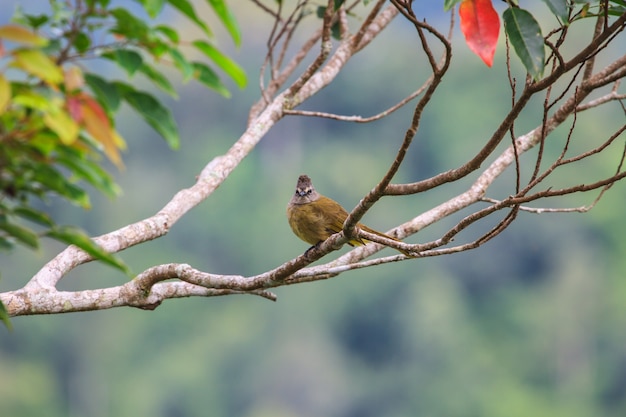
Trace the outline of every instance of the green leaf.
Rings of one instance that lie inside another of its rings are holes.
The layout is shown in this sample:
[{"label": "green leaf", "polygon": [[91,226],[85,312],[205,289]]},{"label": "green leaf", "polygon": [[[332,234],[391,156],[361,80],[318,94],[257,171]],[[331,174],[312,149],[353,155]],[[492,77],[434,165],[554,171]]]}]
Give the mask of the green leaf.
[{"label": "green leaf", "polygon": [[156,86],[174,98],[178,98],[178,94],[177,92],[167,78],[160,72],[153,67],[145,63],[139,69],[139,71],[152,81]]},{"label": "green leaf", "polygon": [[3,303],[0,300],[0,319],[9,330],[12,330],[12,325],[9,319],[10,318],[7,310]]},{"label": "green leaf", "polygon": [[47,227],[51,227],[54,223],[50,216],[46,213],[34,209],[30,207],[20,206],[13,209],[13,213],[18,216],[28,220],[39,224]]},{"label": "green leaf", "polygon": [[80,33],[77,33],[73,41],[74,48],[81,54],[83,54],[88,51],[88,50],[91,46],[91,40],[88,35],[82,32],[78,32]]},{"label": "green leaf", "polygon": [[145,92],[135,90],[132,86],[118,82],[118,87],[123,93],[124,100],[140,114],[148,124],[154,128],[166,141],[173,150],[179,147],[180,140],[176,123],[169,109],[162,104],[153,96]]},{"label": "green leaf", "polygon": [[58,54],[59,50],[60,52],[64,46],[60,39],[51,39],[46,47],[42,48],[42,51],[49,55],[53,55]]},{"label": "green leaf", "polygon": [[341,40],[341,27],[338,21],[331,26],[331,36],[334,38],[332,39]]},{"label": "green leaf", "polygon": [[191,64],[178,49],[174,48],[170,48],[168,52],[172,58],[176,67],[182,72],[183,77],[183,81],[186,82],[191,78],[192,78],[194,69]]},{"label": "green leaf", "polygon": [[107,8],[110,3],[110,0],[86,0],[86,3],[90,6],[99,5],[103,7],[101,8]]},{"label": "green leaf", "polygon": [[57,149],[59,141],[57,136],[50,131],[44,131],[32,138],[29,143],[33,148],[38,150],[43,155],[48,156]]},{"label": "green leaf", "polygon": [[36,29],[48,22],[50,18],[49,16],[44,14],[36,15],[25,14],[24,17],[27,21],[30,27],[34,29]]},{"label": "green leaf", "polygon": [[205,33],[208,37],[212,37],[213,35],[211,31],[204,21],[198,18],[196,14],[192,4],[187,0],[167,0],[170,5],[171,5],[199,26]]},{"label": "green leaf", "polygon": [[[321,19],[323,18],[326,12],[327,8],[326,6],[317,6],[316,11],[316,16]],[[336,0],[334,3],[334,9],[332,10],[336,11],[340,8],[344,1],[342,0]],[[460,1],[462,0],[457,0]]]},{"label": "green leaf", "polygon": [[112,112],[116,111],[119,107],[121,100],[120,95],[115,85],[102,78],[99,76],[92,73],[85,73],[84,78],[87,84],[95,95],[99,102],[107,109]]},{"label": "green leaf", "polygon": [[162,25],[158,25],[154,27],[154,30],[162,33],[167,37],[169,41],[175,44],[178,44],[180,40],[179,35],[177,31],[168,26]]},{"label": "green leaf", "polygon": [[626,1],[622,0],[613,0],[609,3],[611,3],[608,8],[607,12],[609,15],[616,16],[620,16],[626,13]]},{"label": "green leaf", "polygon": [[206,55],[209,58],[228,75],[232,78],[239,88],[243,88],[246,86],[247,82],[245,71],[235,62],[209,43],[201,40],[193,41],[193,45]]},{"label": "green leaf", "polygon": [[109,197],[113,198],[121,194],[121,189],[112,179],[109,174],[96,163],[87,159],[83,159],[79,156],[73,156],[68,153],[58,155],[56,159],[58,163],[62,164],[69,169],[74,177],[84,180]]},{"label": "green leaf", "polygon": [[6,216],[0,216],[0,230],[4,231],[8,236],[12,237],[21,243],[33,249],[38,249],[39,246],[38,237],[36,233],[30,229],[9,221]]},{"label": "green leaf", "polygon": [[154,34],[153,35],[148,43],[144,43],[141,47],[148,53],[158,62],[162,56],[169,51],[172,46],[170,42],[159,37]]},{"label": "green leaf", "polygon": [[148,37],[149,28],[142,19],[139,19],[123,8],[114,8],[108,12],[115,18],[116,24],[110,31],[115,34],[131,39],[142,41],[146,41]]},{"label": "green leaf", "polygon": [[224,0],[207,0],[212,7],[216,14],[231,36],[236,46],[240,46],[241,42],[241,32],[238,24],[233,14],[229,8]]},{"label": "green leaf", "polygon": [[38,164],[33,177],[33,181],[38,182],[49,190],[57,192],[60,195],[66,198],[71,202],[83,208],[90,208],[90,202],[88,194],[83,190],[67,181],[68,180],[56,170],[45,164]]},{"label": "green leaf", "polygon": [[200,82],[205,85],[214,90],[226,98],[230,98],[230,93],[226,87],[222,83],[219,78],[214,71],[204,64],[199,62],[193,62],[194,71],[194,77]]},{"label": "green leaf", "polygon": [[162,10],[164,4],[164,0],[141,0],[141,4],[143,5],[144,9],[152,19],[153,19],[159,15]]},{"label": "green leaf", "polygon": [[519,8],[508,8],[503,14],[503,18],[506,32],[516,53],[521,60],[528,73],[536,80],[542,76],[544,70],[545,60],[545,51],[543,39],[539,25],[532,15],[527,11]]},{"label": "green leaf", "polygon": [[456,4],[461,2],[463,0],[445,0],[444,3],[444,11],[448,11],[453,8]]},{"label": "green leaf", "polygon": [[565,24],[568,22],[569,16],[569,10],[570,8],[568,4],[567,0],[541,0],[545,3],[555,16],[557,16],[562,23]]},{"label": "green leaf", "polygon": [[14,245],[8,240],[0,236],[0,250],[8,251],[13,249],[14,247]]},{"label": "green leaf", "polygon": [[117,257],[103,249],[92,240],[85,232],[78,228],[73,226],[55,226],[44,234],[49,237],[67,244],[74,245],[81,249],[96,259],[101,261],[120,270],[130,276],[130,271],[127,265],[126,265]]},{"label": "green leaf", "polygon": [[139,53],[135,51],[126,49],[116,49],[116,50],[102,54],[102,57],[109,59],[113,61],[126,71],[128,75],[132,77],[136,71],[140,68],[143,63],[143,59]]}]

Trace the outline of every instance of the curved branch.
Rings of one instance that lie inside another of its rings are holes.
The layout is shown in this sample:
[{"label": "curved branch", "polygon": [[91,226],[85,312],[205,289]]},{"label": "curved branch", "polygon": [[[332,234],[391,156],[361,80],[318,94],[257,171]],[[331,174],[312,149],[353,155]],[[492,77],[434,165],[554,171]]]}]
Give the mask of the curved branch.
[{"label": "curved branch", "polygon": [[[391,184],[386,187],[385,194],[390,195],[400,195],[413,194],[428,190],[445,183],[453,182],[466,176],[478,169],[481,165],[493,152],[500,143],[530,99],[536,93],[542,91],[552,85],[563,75],[596,54],[599,49],[603,48],[605,41],[623,30],[626,24],[626,12],[603,31],[595,36],[580,52],[562,66],[553,71],[550,75],[535,83],[527,85],[515,104],[488,141],[473,158],[458,168],[446,171],[424,180],[409,184]],[[580,94],[581,100],[585,98],[594,87],[588,84],[587,88],[581,89]],[[618,59],[612,64],[620,66],[622,59]],[[616,80],[611,78],[607,83]],[[574,109],[568,109],[570,114]]]},{"label": "curved branch", "polygon": [[[348,238],[353,234],[359,221],[370,208],[384,195],[391,181],[399,169],[414,138],[419,128],[424,109],[430,101],[448,69],[450,64],[452,54],[450,41],[431,26],[414,18],[410,19],[417,31],[423,49],[431,65],[432,74],[428,79],[432,78],[431,82],[426,84],[427,88],[423,96],[416,104],[410,126],[407,130],[402,144],[387,172],[379,182],[359,203],[350,213],[344,223],[343,230]],[[440,64],[436,62],[423,31],[427,31],[435,36],[442,44],[444,51]],[[408,13],[412,14],[409,2]]]},{"label": "curved branch", "polygon": [[[626,177],[622,167],[626,154],[625,146],[615,174],[590,184],[581,184],[555,190],[550,188],[530,194],[530,190],[546,178],[558,167],[584,159],[609,147],[626,128],[622,127],[610,138],[589,151],[566,159],[569,139],[560,156],[553,164],[510,197],[498,201],[467,216],[440,238],[431,242],[412,244],[392,241],[372,235],[365,236],[376,242],[360,247],[323,265],[309,266],[313,262],[341,247],[355,232],[354,224],[383,195],[415,193],[460,178],[477,169],[495,150],[506,132],[512,132],[513,122],[534,94],[548,90],[564,74],[578,66],[585,65],[585,73],[575,92],[549,116],[546,110],[543,123],[535,129],[515,139],[478,177],[466,191],[400,225],[390,233],[401,238],[410,235],[477,202],[484,201],[487,189],[519,156],[540,144],[558,126],[578,111],[623,98],[617,91],[616,85],[606,97],[581,104],[594,89],[613,83],[626,76],[626,56],[622,56],[594,75],[586,63],[624,28],[626,14],[611,25],[601,25],[591,42],[580,54],[568,61],[555,60],[555,68],[549,76],[535,83],[528,83],[505,119],[476,157],[461,167],[413,184],[394,185],[390,183],[415,135],[423,110],[446,70],[450,59],[449,44],[445,40],[446,52],[442,64],[436,65],[431,53],[429,60],[433,66],[433,80],[416,106],[412,120],[396,158],[383,179],[356,207],[346,221],[343,232],[333,235],[301,255],[269,271],[251,277],[205,273],[184,264],[167,264],[150,267],[126,284],[110,288],[71,292],[56,290],[57,284],[68,272],[93,258],[74,247],[69,247],[44,266],[22,289],[0,294],[0,298],[11,316],[102,309],[123,306],[154,309],[166,299],[195,296],[216,296],[234,294],[251,294],[273,300],[277,297],[266,289],[274,287],[329,278],[350,270],[406,260],[407,256],[399,255],[362,260],[388,245],[413,252],[420,256],[435,256],[475,248],[505,230],[525,203],[539,199],[602,189],[592,206],[612,184]],[[321,62],[312,66],[288,89],[263,106],[244,133],[225,154],[214,159],[203,169],[192,186],[179,192],[155,215],[94,239],[108,252],[117,252],[137,244],[163,236],[183,215],[212,194],[245,157],[250,153],[269,129],[286,114],[285,109],[294,107],[329,84],[352,56],[374,39],[399,12],[394,4],[383,9],[383,1],[379,1],[355,36],[345,36],[327,62],[324,51],[328,42],[328,30],[334,11],[327,9],[322,34]],[[494,227],[478,239],[452,247],[447,246],[458,233],[477,221],[499,210],[509,210],[508,214]],[[415,19],[416,30],[428,56],[430,50],[423,32],[435,30]],[[395,5],[403,5],[411,16],[410,2],[393,1]],[[560,101],[561,96],[550,104],[545,100],[547,110]]]},{"label": "curved branch", "polygon": [[347,116],[323,112],[299,110],[294,110],[286,109],[283,114],[290,115],[326,118],[340,121],[360,123],[367,123],[379,120],[389,115],[402,107],[421,94],[432,81],[432,75],[421,87],[391,107],[370,117],[354,116]]}]

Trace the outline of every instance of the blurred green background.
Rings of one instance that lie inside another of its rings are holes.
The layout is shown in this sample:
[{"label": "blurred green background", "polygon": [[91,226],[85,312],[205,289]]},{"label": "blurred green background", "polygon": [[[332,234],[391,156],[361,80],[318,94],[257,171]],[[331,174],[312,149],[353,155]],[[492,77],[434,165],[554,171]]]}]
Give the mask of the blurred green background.
[{"label": "blurred green background", "polygon": [[[168,301],[152,312],[128,308],[63,315],[13,318],[14,332],[0,329],[0,416],[242,416],[246,417],[369,416],[626,416],[626,225],[623,220],[624,184],[617,184],[590,214],[539,215],[522,213],[507,231],[477,250],[446,257],[423,259],[348,273],[331,280],[276,289],[278,303],[248,296]],[[156,263],[183,262],[208,272],[247,275],[263,272],[303,252],[308,247],[291,233],[284,212],[299,173],[310,174],[319,191],[352,208],[386,170],[404,134],[412,110],[410,106],[376,123],[361,125],[292,116],[281,121],[212,196],[180,221],[167,236],[126,251],[121,255],[136,273]],[[120,122],[120,130],[130,146],[124,157],[127,170],[116,174],[125,194],[114,202],[94,193],[91,212],[50,202],[50,208],[60,223],[78,223],[95,236],[156,213],[178,189],[189,186],[206,162],[225,151],[245,129],[248,108],[258,97],[257,80],[270,20],[247,2],[235,5],[244,36],[243,47],[230,53],[248,70],[250,87],[227,100],[193,85],[180,85],[180,101],[169,101],[181,129],[182,149],[173,153],[154,132],[129,111]],[[439,93],[427,111],[416,140],[396,181],[413,181],[453,167],[468,159],[486,141],[510,103],[502,47],[491,70],[482,65],[457,35],[452,66]],[[399,19],[372,47],[355,58],[333,84],[307,103],[303,108],[369,116],[389,106],[425,77],[424,58],[417,52],[414,30]],[[383,199],[365,218],[366,224],[383,231],[445,201],[467,187],[476,176],[417,196]],[[0,291],[18,289],[63,246],[51,243],[38,253],[23,250],[0,254]],[[62,280],[61,289],[82,289],[122,284],[126,278],[110,268],[87,263]],[[607,129],[625,123],[618,106],[608,106],[580,119],[576,145],[606,137]],[[615,152],[592,160],[574,174],[555,178],[550,184],[585,182],[610,173],[618,156]],[[413,242],[425,242],[448,230],[467,210],[408,239]],[[540,105],[524,114],[516,126],[520,134],[537,125]],[[501,178],[487,196],[498,198],[510,194],[513,176]],[[589,203],[596,195],[580,195],[545,204],[559,207]],[[485,221],[458,239],[464,241],[493,225],[497,219]],[[447,28],[439,1],[427,17]],[[556,155],[567,129],[555,134],[549,154]],[[524,157],[527,174],[534,165],[532,154]],[[11,9],[3,7],[2,23],[9,19]]]}]

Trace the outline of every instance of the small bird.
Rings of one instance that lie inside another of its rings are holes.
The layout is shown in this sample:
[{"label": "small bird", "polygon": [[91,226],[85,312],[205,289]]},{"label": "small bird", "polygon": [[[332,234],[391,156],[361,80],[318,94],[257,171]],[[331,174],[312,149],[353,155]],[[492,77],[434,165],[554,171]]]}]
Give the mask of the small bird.
[{"label": "small bird", "polygon": [[[344,223],[348,215],[347,211],[337,202],[318,193],[313,186],[310,178],[306,175],[301,175],[298,180],[295,192],[287,207],[287,215],[289,224],[295,235],[304,241],[314,246],[325,240],[331,235],[342,231]],[[376,235],[397,241],[400,240],[374,230],[358,222],[357,228]],[[347,242],[352,246],[366,244],[368,240],[357,237]],[[407,250],[395,249],[407,256],[412,256]]]}]

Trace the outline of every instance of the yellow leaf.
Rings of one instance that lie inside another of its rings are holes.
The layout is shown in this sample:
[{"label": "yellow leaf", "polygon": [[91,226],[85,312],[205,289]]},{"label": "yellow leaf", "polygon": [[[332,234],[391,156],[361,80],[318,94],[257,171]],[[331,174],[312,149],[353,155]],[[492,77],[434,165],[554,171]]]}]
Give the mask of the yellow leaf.
[{"label": "yellow leaf", "polygon": [[122,150],[126,150],[127,146],[125,140],[120,136],[116,130],[113,130],[112,133],[114,142],[117,147],[118,148]]},{"label": "yellow leaf", "polygon": [[119,168],[123,168],[123,165],[117,143],[119,136],[111,126],[105,113],[95,100],[83,101],[81,108],[83,117],[82,120],[85,128],[90,135],[103,146],[104,152],[111,161]]},{"label": "yellow leaf", "polygon": [[63,74],[61,68],[56,64],[46,55],[42,52],[38,50],[24,49],[14,51],[15,61],[14,65],[52,85],[56,85],[63,81]]},{"label": "yellow leaf", "polygon": [[79,89],[84,86],[84,80],[82,72],[79,67],[74,66],[67,69],[64,73],[64,81],[67,92],[71,92]]},{"label": "yellow leaf", "polygon": [[42,47],[48,45],[48,40],[21,26],[13,24],[6,25],[0,26],[0,38],[19,43]]},{"label": "yellow leaf", "polygon": [[50,106],[49,102],[47,98],[41,95],[35,93],[31,91],[26,91],[22,94],[18,94],[13,97],[13,102],[14,104],[38,110],[44,111],[44,112],[48,110]]},{"label": "yellow leaf", "polygon": [[50,108],[44,115],[43,120],[46,126],[57,134],[63,144],[69,145],[75,142],[78,137],[79,131],[80,129],[78,124],[70,117],[68,113],[59,106],[55,105]]},{"label": "yellow leaf", "polygon": [[9,104],[11,97],[11,88],[10,84],[2,74],[0,74],[0,115],[4,113]]}]

